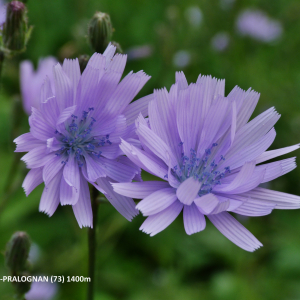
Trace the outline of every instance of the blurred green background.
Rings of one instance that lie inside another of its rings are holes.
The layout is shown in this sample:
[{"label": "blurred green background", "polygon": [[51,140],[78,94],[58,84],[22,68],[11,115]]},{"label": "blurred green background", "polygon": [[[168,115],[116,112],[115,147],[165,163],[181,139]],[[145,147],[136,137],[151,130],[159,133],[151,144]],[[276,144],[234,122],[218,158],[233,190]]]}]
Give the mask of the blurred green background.
[{"label": "blurred green background", "polygon": [[[37,210],[43,187],[39,186],[27,199],[20,185],[26,173],[25,165],[21,163],[13,167],[13,172],[9,173],[15,154],[12,139],[29,130],[26,114],[20,109],[19,72],[20,60],[29,59],[36,65],[40,57],[55,56],[61,61],[66,57],[76,57],[81,54],[92,53],[86,42],[87,22],[97,10],[109,13],[115,29],[113,40],[119,42],[125,52],[136,46],[149,45],[152,52],[149,57],[129,60],[124,72],[143,70],[152,77],[140,93],[140,97],[151,93],[154,88],[167,87],[174,83],[176,70],[183,70],[189,82],[195,82],[200,73],[226,79],[226,95],[236,84],[245,89],[252,88],[262,94],[254,116],[274,105],[282,116],[276,126],[277,136],[271,149],[280,148],[300,142],[300,61],[299,57],[300,41],[300,0],[249,0],[233,1],[205,0],[201,1],[141,0],[28,0],[29,19],[34,28],[26,53],[6,62],[3,72],[0,107],[0,250],[4,251],[6,242],[16,230],[27,231],[39,250],[32,268],[33,274],[76,276],[87,276],[87,229],[79,229],[70,206],[60,207],[51,219]],[[237,247],[224,237],[208,222],[205,231],[188,237],[185,233],[181,215],[169,228],[152,238],[138,230],[144,218],[140,215],[129,224],[111,205],[101,204],[99,210],[98,244],[96,272],[96,300],[139,300],[240,299],[278,299],[293,300],[300,299],[300,211],[276,211],[269,216],[243,219],[242,222],[265,246],[252,254]],[[273,18],[279,20],[284,28],[281,38],[271,43],[263,43],[249,37],[242,37],[237,33],[235,25],[239,12],[247,8],[260,9]],[[300,168],[270,183],[269,188],[300,195]],[[56,299],[86,299],[86,283],[65,283],[60,285]],[[229,42],[227,49],[221,52],[213,49],[211,40],[218,32],[226,32]],[[11,299],[13,291],[9,283],[0,282],[0,299]],[[178,51],[183,51],[184,68],[174,65]],[[0,277],[8,274],[2,254],[0,256]],[[198,23],[192,23],[189,13],[191,7],[198,12]],[[9,191],[4,193],[6,184],[10,186]],[[299,152],[284,157],[291,157]]]}]

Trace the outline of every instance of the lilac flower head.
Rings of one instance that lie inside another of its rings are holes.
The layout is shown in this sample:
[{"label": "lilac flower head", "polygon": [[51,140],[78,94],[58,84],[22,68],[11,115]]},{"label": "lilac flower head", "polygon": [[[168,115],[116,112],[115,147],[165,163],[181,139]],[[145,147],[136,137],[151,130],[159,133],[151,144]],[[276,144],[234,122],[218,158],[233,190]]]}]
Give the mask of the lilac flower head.
[{"label": "lilac flower head", "polygon": [[270,19],[265,13],[259,10],[252,10],[248,9],[241,12],[238,17],[236,24],[238,32],[242,35],[249,36],[257,40],[264,42],[271,42],[277,39],[281,36],[283,30],[280,22],[275,20]]},{"label": "lilac flower head", "polygon": [[4,1],[0,0],[0,26],[1,28],[4,22],[5,24],[6,16],[6,6]]},{"label": "lilac flower head", "polygon": [[62,67],[59,63],[53,69],[54,76],[55,94],[47,77],[42,87],[39,109],[33,107],[31,116],[29,117],[30,131],[14,140],[17,145],[16,152],[24,152],[29,151],[22,159],[30,170],[23,183],[23,187],[27,195],[38,185],[44,181],[45,187],[41,198],[39,210],[51,216],[55,211],[59,203],[63,205],[72,205],[74,213],[80,227],[85,226],[92,226],[92,214],[88,182],[92,184],[105,195],[112,204],[123,216],[129,220],[138,213],[132,199],[114,193],[109,182],[129,182],[140,174],[140,169],[123,155],[119,147],[121,137],[126,140],[135,142],[134,121],[140,112],[147,116],[147,104],[152,96],[148,96],[129,104],[137,94],[150,77],[141,71],[137,73],[129,73],[119,84],[126,62],[126,55],[114,55],[116,47],[109,45],[103,55],[95,53],[90,59],[88,65],[81,76],[78,60],[65,60]]},{"label": "lilac flower head", "polygon": [[275,131],[273,127],[280,116],[272,107],[249,122],[248,121],[257,104],[260,95],[252,90],[244,91],[238,87],[234,88],[226,98],[224,94],[224,80],[218,80],[209,76],[199,76],[196,83],[188,85],[184,73],[176,73],[176,82],[167,93],[166,89],[154,91],[154,100],[149,103],[149,121],[140,116],[136,121],[137,131],[143,150],[125,141],[120,146],[129,159],[148,172],[165,181],[156,181],[125,183],[113,183],[114,190],[124,196],[143,199],[136,207],[147,217],[140,229],[152,236],[163,230],[172,223],[183,209],[184,229],[188,235],[204,230],[206,225],[205,215],[214,224],[221,233],[238,246],[248,251],[253,251],[263,245],[228,212],[232,212],[246,216],[261,216],[269,214],[274,209],[293,209],[300,208],[300,197],[258,187],[262,183],[272,180],[296,168],[295,157],[258,166],[256,165],[299,148],[299,145],[266,152],[275,138]]},{"label": "lilac flower head", "polygon": [[25,294],[27,300],[50,300],[54,298],[58,291],[58,287],[56,283],[44,282],[34,282],[31,284],[31,288],[28,293]]},{"label": "lilac flower head", "polygon": [[52,57],[47,57],[39,61],[37,71],[35,72],[32,62],[28,60],[24,61],[20,64],[20,81],[23,104],[24,110],[30,116],[32,107],[36,108],[40,108],[40,96],[41,88],[44,82],[46,76],[48,76],[50,81],[52,90],[54,90],[54,79],[52,70],[54,65],[57,64],[57,60]]}]

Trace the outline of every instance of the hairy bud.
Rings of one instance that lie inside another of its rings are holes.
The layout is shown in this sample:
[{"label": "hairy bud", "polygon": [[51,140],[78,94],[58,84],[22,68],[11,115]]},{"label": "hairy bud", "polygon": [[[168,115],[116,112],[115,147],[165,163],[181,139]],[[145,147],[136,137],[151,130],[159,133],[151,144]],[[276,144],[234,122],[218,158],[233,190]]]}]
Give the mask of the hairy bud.
[{"label": "hairy bud", "polygon": [[94,51],[102,54],[108,45],[112,37],[113,32],[113,28],[111,22],[110,17],[107,13],[97,12],[93,17],[90,22],[88,28],[88,39],[90,44]]},{"label": "hairy bud", "polygon": [[29,253],[31,243],[28,235],[24,232],[16,232],[12,237],[8,243],[7,243],[5,255],[5,259],[7,267],[9,268],[12,274],[18,273],[25,270],[27,266],[27,261]]},{"label": "hairy bud", "polygon": [[3,26],[3,46],[6,51],[22,51],[24,50],[32,28],[28,29],[27,10],[25,4],[19,1],[13,1],[7,4],[6,20]]}]

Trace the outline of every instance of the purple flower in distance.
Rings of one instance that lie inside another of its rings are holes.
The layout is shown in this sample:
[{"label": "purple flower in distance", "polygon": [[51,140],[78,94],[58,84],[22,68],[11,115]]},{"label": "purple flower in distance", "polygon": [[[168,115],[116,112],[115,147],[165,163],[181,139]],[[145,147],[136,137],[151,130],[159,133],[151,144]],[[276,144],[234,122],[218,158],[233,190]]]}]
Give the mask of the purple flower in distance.
[{"label": "purple flower in distance", "polygon": [[272,19],[267,16],[263,11],[257,10],[252,10],[248,9],[243,11],[239,14],[236,24],[237,29],[240,34],[245,36],[249,36],[255,39],[266,43],[271,42],[277,39],[281,36],[283,30],[280,22]]},{"label": "purple flower in distance", "polygon": [[130,103],[150,77],[141,71],[137,73],[130,72],[119,84],[126,62],[126,55],[114,54],[116,50],[114,46],[109,45],[103,55],[95,53],[81,76],[78,60],[65,60],[62,67],[59,63],[53,67],[55,94],[48,78],[42,86],[39,110],[33,107],[31,116],[29,117],[30,131],[15,139],[17,145],[16,152],[24,152],[29,151],[22,159],[30,170],[23,183],[23,187],[27,196],[37,185],[44,182],[45,186],[40,203],[39,210],[46,213],[50,216],[54,213],[59,203],[63,205],[72,205],[74,213],[80,227],[85,226],[92,226],[92,213],[88,183],[92,184],[106,196],[111,203],[126,219],[131,220],[138,212],[132,199],[116,194],[108,182],[130,182],[133,178],[139,179],[140,169],[124,156],[119,147],[121,137],[126,140],[139,144],[135,139],[134,122],[140,112],[147,116],[147,106],[151,95]]},{"label": "purple flower in distance", "polygon": [[5,22],[6,18],[6,5],[4,1],[0,0],[0,29]]},{"label": "purple flower in distance", "polygon": [[38,109],[40,108],[40,96],[41,88],[44,82],[45,77],[48,76],[50,81],[52,90],[54,90],[54,79],[52,70],[54,65],[57,64],[57,60],[52,57],[48,57],[43,59],[39,60],[38,67],[35,73],[32,62],[28,60],[24,61],[20,64],[20,85],[23,103],[24,110],[29,116],[31,113],[31,108],[34,107]]},{"label": "purple flower in distance", "polygon": [[274,209],[295,209],[300,207],[300,197],[259,187],[259,184],[272,180],[296,168],[295,157],[267,164],[257,165],[263,162],[298,149],[299,145],[266,152],[275,138],[274,125],[280,117],[272,107],[249,122],[248,121],[257,104],[260,95],[253,90],[244,91],[238,87],[234,88],[227,97],[224,97],[225,80],[218,80],[209,76],[200,76],[195,84],[188,85],[184,73],[176,73],[176,82],[167,93],[166,89],[154,91],[154,100],[149,103],[149,121],[140,116],[136,121],[137,133],[144,150],[139,149],[126,141],[122,141],[121,148],[128,158],[141,168],[166,181],[156,181],[125,183],[113,183],[114,190],[124,196],[143,199],[136,207],[147,217],[140,229],[152,236],[163,230],[173,222],[182,210],[185,231],[188,235],[204,230],[206,225],[205,215],[221,233],[238,246],[248,251],[253,251],[263,245],[228,212],[232,212],[246,216],[261,216],[269,214]]},{"label": "purple flower in distance", "polygon": [[50,300],[54,298],[58,291],[58,287],[56,283],[46,282],[32,282],[31,287],[28,293],[25,294],[27,300]]}]

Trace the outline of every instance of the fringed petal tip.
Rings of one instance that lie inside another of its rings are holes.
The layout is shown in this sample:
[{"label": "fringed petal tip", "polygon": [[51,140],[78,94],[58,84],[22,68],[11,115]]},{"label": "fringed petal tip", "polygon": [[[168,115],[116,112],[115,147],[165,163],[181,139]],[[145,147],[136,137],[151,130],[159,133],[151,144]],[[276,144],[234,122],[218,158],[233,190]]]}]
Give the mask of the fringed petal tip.
[{"label": "fringed petal tip", "polygon": [[93,229],[93,224],[82,224],[77,222],[80,228],[83,229],[81,228],[85,227]]},{"label": "fringed petal tip", "polygon": [[39,212],[46,214],[49,218],[50,217],[55,213],[53,212],[49,212],[45,209],[43,209],[39,208]]}]

